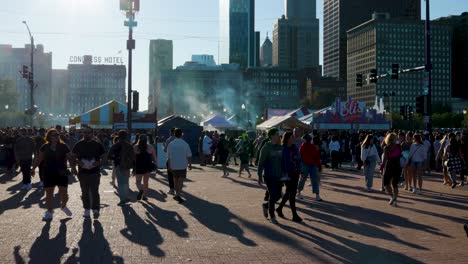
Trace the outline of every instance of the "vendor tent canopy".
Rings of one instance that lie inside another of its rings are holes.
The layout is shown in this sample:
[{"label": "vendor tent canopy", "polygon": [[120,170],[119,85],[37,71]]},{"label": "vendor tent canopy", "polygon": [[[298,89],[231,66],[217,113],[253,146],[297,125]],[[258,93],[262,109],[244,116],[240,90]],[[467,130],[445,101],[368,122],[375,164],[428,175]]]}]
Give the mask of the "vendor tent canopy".
[{"label": "vendor tent canopy", "polygon": [[219,129],[233,128],[237,127],[235,124],[229,121],[225,118],[223,116],[217,115],[215,115],[201,122],[200,125],[204,127],[211,127]]},{"label": "vendor tent canopy", "polygon": [[170,137],[170,130],[175,127],[182,129],[183,134],[183,138],[189,145],[194,156],[198,153],[198,140],[201,135],[203,128],[197,124],[190,121],[179,116],[172,115],[161,119],[158,123],[158,137],[163,140]]},{"label": "vendor tent canopy", "polygon": [[301,128],[308,129],[309,127],[304,123],[297,119],[297,118],[289,116],[275,116],[277,117],[273,117],[266,121],[256,126],[257,130],[268,130],[272,128],[279,128],[286,129]]},{"label": "vendor tent canopy", "polygon": [[302,122],[310,126],[312,124],[313,120],[313,116],[314,114],[312,113],[310,114],[309,114],[298,119]]},{"label": "vendor tent canopy", "polygon": [[308,108],[304,107],[293,110],[286,115],[289,116],[295,117],[299,119],[303,117],[308,115],[313,114],[313,109]]},{"label": "vendor tent canopy", "polygon": [[114,113],[127,113],[127,106],[114,100],[113,100],[76,117],[69,120],[69,123],[72,125],[80,124],[81,125],[90,125],[91,127],[102,128],[111,128],[113,123]]}]

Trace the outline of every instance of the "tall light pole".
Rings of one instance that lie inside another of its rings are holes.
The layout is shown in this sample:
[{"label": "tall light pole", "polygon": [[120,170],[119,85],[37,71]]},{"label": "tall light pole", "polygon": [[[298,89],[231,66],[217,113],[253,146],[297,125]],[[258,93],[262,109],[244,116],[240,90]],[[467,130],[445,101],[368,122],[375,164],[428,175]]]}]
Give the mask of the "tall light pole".
[{"label": "tall light pole", "polygon": [[29,112],[31,116],[31,127],[33,121],[32,116],[33,116],[35,112],[34,101],[34,54],[35,45],[34,47],[34,39],[32,35],[28,25],[26,21],[22,21],[23,25],[24,23],[29,33],[31,43],[30,54],[30,68],[29,73],[28,80],[30,87],[30,103]]},{"label": "tall light pole", "polygon": [[135,49],[135,41],[133,38],[133,27],[137,27],[137,23],[135,20],[135,13],[139,11],[139,0],[120,0],[120,9],[125,12],[128,19],[128,21],[124,21],[124,26],[129,27],[129,36],[127,41],[128,57],[128,73],[127,96],[127,125],[129,133],[129,137],[131,138],[132,124],[132,63],[132,50]]},{"label": "tall light pole", "polygon": [[426,130],[430,132],[432,131],[432,93],[431,89],[432,83],[431,68],[432,70],[431,57],[431,44],[430,13],[430,0],[426,0],[426,12],[425,31],[426,35],[425,39],[426,51],[426,60],[425,71],[427,79],[427,91],[424,91],[425,97],[426,97],[425,114]]}]

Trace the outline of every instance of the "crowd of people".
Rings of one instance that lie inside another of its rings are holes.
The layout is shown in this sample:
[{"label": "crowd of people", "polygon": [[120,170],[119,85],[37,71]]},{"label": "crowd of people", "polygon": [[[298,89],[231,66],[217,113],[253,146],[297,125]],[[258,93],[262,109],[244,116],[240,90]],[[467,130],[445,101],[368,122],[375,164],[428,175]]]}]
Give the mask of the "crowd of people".
[{"label": "crowd of people", "polygon": [[[466,131],[450,132],[399,131],[371,132],[328,131],[321,133],[307,133],[299,129],[284,132],[274,128],[254,136],[245,132],[239,135],[205,131],[200,135],[198,151],[201,166],[220,166],[224,177],[229,177],[229,164],[238,165],[238,178],[244,171],[252,178],[251,167],[257,167],[258,184],[267,186],[262,205],[262,213],[273,223],[278,223],[276,216],[283,217],[283,207],[289,202],[294,222],[301,222],[302,218],[298,215],[295,204],[297,199],[302,199],[305,183],[309,178],[312,191],[317,202],[323,201],[320,195],[321,172],[325,166],[332,172],[340,169],[345,161],[355,170],[362,170],[364,192],[374,192],[374,175],[380,171],[383,179],[379,189],[389,195],[389,205],[396,206],[400,187],[415,194],[423,193],[423,175],[432,171],[442,172],[444,184],[454,188],[464,185],[468,158],[468,135]],[[137,200],[148,200],[150,173],[156,170],[158,155],[152,136],[145,133],[136,134],[133,141],[125,130],[116,131],[104,130],[96,131],[87,126],[77,131],[65,131],[59,126],[47,130],[41,129],[12,128],[0,129],[0,166],[6,167],[8,173],[14,173],[19,166],[23,179],[21,189],[27,191],[32,188],[31,179],[38,168],[39,180],[38,188],[44,188],[47,209],[43,218],[48,221],[53,218],[54,204],[53,197],[56,186],[60,197],[60,208],[68,217],[73,214],[67,206],[69,177],[77,176],[80,185],[84,217],[99,217],[100,203],[99,189],[102,169],[112,164],[112,184],[116,186],[119,199],[119,207],[129,203],[129,180],[133,175],[138,189]],[[184,202],[182,187],[188,171],[192,169],[192,151],[189,145],[183,138],[183,130],[173,127],[170,137],[165,140],[163,149],[167,157],[168,194],[180,203]]]}]

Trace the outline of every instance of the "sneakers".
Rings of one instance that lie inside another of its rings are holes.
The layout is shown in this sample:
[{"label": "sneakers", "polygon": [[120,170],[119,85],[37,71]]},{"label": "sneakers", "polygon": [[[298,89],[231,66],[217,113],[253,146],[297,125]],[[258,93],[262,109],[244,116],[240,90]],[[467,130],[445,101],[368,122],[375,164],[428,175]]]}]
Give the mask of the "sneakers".
[{"label": "sneakers", "polygon": [[25,190],[28,191],[32,189],[32,184],[30,183],[28,184],[24,184],[21,188],[21,190]]},{"label": "sneakers", "polygon": [[167,193],[167,194],[172,195],[174,195],[175,194],[174,189],[170,189]]},{"label": "sneakers", "polygon": [[302,200],[303,198],[303,197],[299,191],[296,196],[296,198]]},{"label": "sneakers", "polygon": [[99,219],[100,213],[98,209],[94,209],[93,212],[93,218],[97,219],[98,217]]},{"label": "sneakers", "polygon": [[282,209],[281,208],[277,208],[276,211],[278,216],[282,218],[284,218],[284,216],[282,212]]},{"label": "sneakers", "polygon": [[143,195],[143,190],[140,190],[137,196],[137,200],[141,200]]},{"label": "sneakers", "polygon": [[279,223],[276,218],[277,217],[272,217],[270,220],[271,223],[275,224],[279,224]]},{"label": "sneakers", "polygon": [[422,194],[422,189],[417,189],[416,193],[418,194]]},{"label": "sneakers", "polygon": [[457,182],[453,182],[451,186],[452,190],[453,189],[459,184]]},{"label": "sneakers", "polygon": [[397,200],[393,197],[392,197],[389,202],[389,205],[393,205],[396,201]]},{"label": "sneakers", "polygon": [[416,194],[417,191],[416,188],[412,188],[411,192],[414,194]]},{"label": "sneakers", "polygon": [[46,221],[52,220],[53,216],[53,213],[49,211],[46,211],[44,215],[43,220]]},{"label": "sneakers", "polygon": [[315,200],[321,202],[319,201],[323,201],[321,197],[318,195],[317,195],[315,199]]},{"label": "sneakers", "polygon": [[72,213],[70,209],[66,207],[62,208],[61,207],[62,212],[66,214],[69,218],[70,217],[72,216]]},{"label": "sneakers", "polygon": [[83,215],[83,217],[87,217],[85,218],[90,217],[90,210],[89,209],[85,209]]},{"label": "sneakers", "polygon": [[456,186],[462,187],[466,184],[463,182],[460,183]]},{"label": "sneakers", "polygon": [[264,217],[267,218],[268,218],[268,203],[263,203],[262,205],[262,209]]},{"label": "sneakers", "polygon": [[184,201],[184,200],[181,196],[177,195],[176,195],[172,198],[175,200],[179,202],[179,203],[183,203]]},{"label": "sneakers", "polygon": [[292,219],[292,221],[299,223],[302,222],[303,219],[297,215],[294,215]]}]

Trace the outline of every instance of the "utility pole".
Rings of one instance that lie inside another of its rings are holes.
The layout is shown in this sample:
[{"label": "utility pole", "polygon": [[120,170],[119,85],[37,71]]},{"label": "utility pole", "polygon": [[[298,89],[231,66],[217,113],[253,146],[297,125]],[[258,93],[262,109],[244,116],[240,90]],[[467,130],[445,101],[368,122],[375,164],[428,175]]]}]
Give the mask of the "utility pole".
[{"label": "utility pole", "polygon": [[29,111],[26,112],[30,114],[30,122],[31,128],[33,125],[33,116],[36,111],[34,104],[34,50],[35,48],[34,43],[34,39],[32,35],[28,25],[26,21],[22,21],[23,25],[24,23],[29,33],[31,43],[30,54],[30,66],[28,80],[30,87],[30,102]]},{"label": "utility pole", "polygon": [[425,102],[425,113],[424,120],[426,124],[426,130],[430,132],[432,131],[432,93],[431,89],[432,83],[431,69],[432,71],[431,56],[431,41],[430,36],[431,38],[430,17],[430,0],[426,0],[426,13],[425,30],[426,36],[425,40],[426,48],[426,58],[425,73],[427,80],[426,86],[424,89],[424,94],[426,99]]},{"label": "utility pole", "polygon": [[120,9],[125,12],[128,19],[128,21],[124,21],[124,26],[127,26],[129,29],[129,36],[127,41],[128,57],[128,73],[127,96],[127,126],[130,138],[131,138],[132,128],[132,67],[132,50],[135,49],[135,41],[133,38],[133,27],[137,27],[137,23],[135,20],[135,14],[139,9],[139,0],[120,0]]}]

